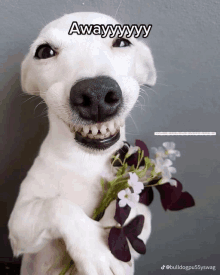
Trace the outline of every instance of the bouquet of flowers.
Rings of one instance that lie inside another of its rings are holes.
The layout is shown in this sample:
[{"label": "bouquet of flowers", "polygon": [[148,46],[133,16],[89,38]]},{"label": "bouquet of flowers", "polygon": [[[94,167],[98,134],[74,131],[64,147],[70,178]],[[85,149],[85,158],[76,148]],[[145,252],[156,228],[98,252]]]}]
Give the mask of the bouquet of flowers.
[{"label": "bouquet of flowers", "polygon": [[[109,247],[113,255],[118,259],[125,262],[130,262],[131,256],[127,240],[128,239],[134,250],[141,254],[145,254],[146,250],[145,245],[142,240],[138,238],[142,230],[144,223],[144,215],[138,215],[125,226],[123,226],[130,213],[131,208],[135,206],[137,202],[142,203],[148,206],[152,203],[154,196],[153,188],[159,192],[162,205],[165,210],[176,211],[196,205],[193,198],[188,192],[182,192],[182,185],[177,179],[172,177],[172,174],[176,173],[176,169],[172,165],[176,157],[180,157],[180,152],[175,149],[175,142],[164,142],[162,147],[152,149],[154,156],[153,160],[149,158],[149,152],[147,147],[143,141],[136,140],[135,147],[131,146],[125,141],[122,148],[117,151],[112,157],[111,161],[113,176],[105,173],[102,174],[101,183],[103,191],[103,198],[98,208],[94,210],[93,219],[100,220],[104,214],[105,210],[113,200],[116,200],[116,210],[114,218],[119,225],[110,228],[108,240]],[[69,265],[64,268],[60,275],[64,274],[74,264],[72,260]]]}]

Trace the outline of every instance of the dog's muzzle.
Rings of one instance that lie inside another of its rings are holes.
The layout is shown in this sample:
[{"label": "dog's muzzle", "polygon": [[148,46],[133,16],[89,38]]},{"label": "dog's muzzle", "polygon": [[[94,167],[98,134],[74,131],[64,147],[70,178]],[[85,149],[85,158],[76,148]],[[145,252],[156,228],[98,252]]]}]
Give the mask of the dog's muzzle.
[{"label": "dog's muzzle", "polygon": [[[71,89],[70,94],[70,103],[72,110],[78,114],[80,118],[91,126],[89,131],[86,136],[85,134],[88,130],[84,131],[83,127],[81,131],[76,131],[75,137],[76,141],[82,144],[82,145],[96,149],[106,149],[113,145],[120,137],[120,127],[116,132],[117,125],[120,126],[121,122],[118,123],[112,120],[119,112],[120,108],[122,104],[122,92],[117,82],[113,79],[107,76],[100,76],[93,78],[89,78],[78,81]],[[106,125],[111,127],[107,128],[110,132],[103,136],[103,128]],[[97,131],[97,135],[92,135],[92,133]],[[94,127],[91,125],[96,125]]]}]

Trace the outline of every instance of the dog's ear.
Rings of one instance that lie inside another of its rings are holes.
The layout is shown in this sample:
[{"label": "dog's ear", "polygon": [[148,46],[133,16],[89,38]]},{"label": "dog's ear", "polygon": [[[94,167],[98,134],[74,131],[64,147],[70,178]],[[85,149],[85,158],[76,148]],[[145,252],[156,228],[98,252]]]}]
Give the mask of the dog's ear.
[{"label": "dog's ear", "polygon": [[136,78],[139,84],[141,85],[146,84],[150,86],[151,86],[155,85],[157,76],[155,67],[153,57],[149,48],[149,47],[142,42],[138,41],[137,44],[136,59],[135,68],[135,72]]},{"label": "dog's ear", "polygon": [[33,70],[33,66],[31,66],[33,61],[29,54],[28,54],[23,61],[21,65],[21,82],[22,90],[27,93],[29,94],[36,95],[40,95],[40,92],[37,83],[36,74],[31,70]]}]

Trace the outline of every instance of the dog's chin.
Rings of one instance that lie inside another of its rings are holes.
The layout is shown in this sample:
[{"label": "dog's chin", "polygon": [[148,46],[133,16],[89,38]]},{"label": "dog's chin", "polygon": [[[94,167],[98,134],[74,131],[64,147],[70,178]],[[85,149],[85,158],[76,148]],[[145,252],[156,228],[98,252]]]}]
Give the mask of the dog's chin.
[{"label": "dog's chin", "polygon": [[124,124],[124,120],[122,119],[116,119],[103,123],[98,123],[90,125],[69,125],[70,129],[70,131],[74,133],[76,142],[83,146],[84,147],[94,150],[105,150],[109,148],[115,144],[120,138],[120,129]]}]

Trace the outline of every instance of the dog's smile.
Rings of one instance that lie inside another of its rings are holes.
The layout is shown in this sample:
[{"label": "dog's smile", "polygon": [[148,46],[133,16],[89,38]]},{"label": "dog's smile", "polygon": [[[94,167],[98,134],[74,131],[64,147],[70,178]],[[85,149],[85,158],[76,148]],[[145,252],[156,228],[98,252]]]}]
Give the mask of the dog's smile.
[{"label": "dog's smile", "polygon": [[91,125],[74,125],[70,124],[69,127],[71,132],[76,134],[75,135],[75,140],[82,145],[93,149],[104,150],[110,147],[118,141],[120,137],[120,127],[124,126],[124,120],[122,119],[115,119],[110,121],[102,123],[99,123]]}]

